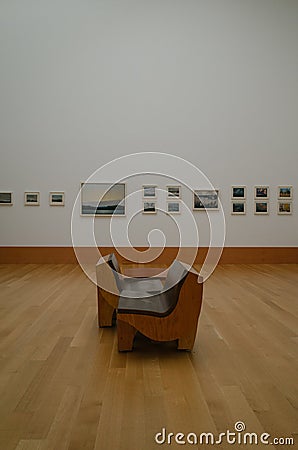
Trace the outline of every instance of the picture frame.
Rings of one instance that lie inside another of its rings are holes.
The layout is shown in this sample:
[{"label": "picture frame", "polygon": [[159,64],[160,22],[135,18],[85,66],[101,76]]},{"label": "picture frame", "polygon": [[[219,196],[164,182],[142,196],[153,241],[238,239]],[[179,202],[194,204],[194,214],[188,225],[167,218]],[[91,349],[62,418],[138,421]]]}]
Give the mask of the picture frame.
[{"label": "picture frame", "polygon": [[246,213],[246,202],[244,201],[238,200],[236,201],[232,201],[231,204],[231,214],[234,215],[245,215]]},{"label": "picture frame", "polygon": [[193,195],[193,210],[196,211],[214,210],[218,210],[219,208],[219,190],[215,189],[217,190],[194,190]]},{"label": "picture frame", "polygon": [[10,191],[0,191],[0,206],[12,206],[13,204],[13,193]]},{"label": "picture frame", "polygon": [[167,204],[167,213],[170,214],[180,214],[180,201],[168,201]]},{"label": "picture frame", "polygon": [[36,192],[25,192],[24,195],[24,205],[27,206],[39,206],[40,204],[40,192],[34,191]]},{"label": "picture frame", "polygon": [[12,206],[13,204],[13,192],[11,191],[1,191],[0,194],[0,206]]},{"label": "picture frame", "polygon": [[246,186],[241,185],[243,186],[234,185],[231,189],[232,189],[231,196],[232,200],[238,200],[236,199],[242,200],[246,199]]},{"label": "picture frame", "polygon": [[125,183],[95,183],[81,182],[81,216],[100,217],[125,216],[125,209],[126,187]]},{"label": "picture frame", "polygon": [[286,185],[288,186],[278,186],[278,199],[284,200],[283,199],[291,200],[293,196],[293,187],[290,185]]},{"label": "picture frame", "polygon": [[254,196],[256,200],[261,199],[269,199],[269,186],[261,185],[257,185],[259,186],[254,186]]},{"label": "picture frame", "polygon": [[157,186],[155,185],[143,185],[143,198],[149,198],[151,199],[156,198],[156,190]]},{"label": "picture frame", "polygon": [[50,206],[64,206],[65,204],[65,193],[60,191],[53,191],[49,193],[49,202]]},{"label": "picture frame", "polygon": [[254,214],[257,215],[268,215],[269,213],[269,202],[267,201],[255,201]]},{"label": "picture frame", "polygon": [[181,199],[181,186],[177,185],[171,185],[167,186],[167,197],[168,199],[177,198]]},{"label": "picture frame", "polygon": [[156,202],[154,201],[147,201],[143,202],[143,214],[155,214],[157,213],[156,206]]},{"label": "picture frame", "polygon": [[292,203],[290,200],[289,202],[283,201],[278,201],[278,209],[277,211],[278,215],[291,215],[292,213]]}]

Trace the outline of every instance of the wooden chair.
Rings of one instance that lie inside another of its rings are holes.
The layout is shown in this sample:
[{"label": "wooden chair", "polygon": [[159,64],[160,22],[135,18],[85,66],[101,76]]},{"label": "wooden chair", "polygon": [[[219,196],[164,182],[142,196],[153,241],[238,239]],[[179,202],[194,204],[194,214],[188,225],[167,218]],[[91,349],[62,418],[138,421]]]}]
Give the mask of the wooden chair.
[{"label": "wooden chair", "polygon": [[131,298],[125,291],[121,293],[118,306],[117,319],[118,347],[118,351],[131,351],[133,347],[133,343],[136,332],[138,331],[149,338],[156,341],[167,341],[178,340],[178,349],[188,350],[192,349],[195,341],[199,316],[201,309],[203,289],[203,280],[194,269],[187,270],[186,266],[178,261],[175,261],[169,270],[164,290],[157,294],[144,293],[144,298]]},{"label": "wooden chair", "polygon": [[129,292],[131,296],[138,297],[142,297],[144,291],[158,292],[164,287],[159,278],[136,278],[126,277],[120,273],[120,270],[118,262],[114,254],[109,254],[99,259],[96,265],[97,289],[98,313],[98,323],[100,327],[112,326],[114,313],[118,307],[119,295],[124,291]]}]

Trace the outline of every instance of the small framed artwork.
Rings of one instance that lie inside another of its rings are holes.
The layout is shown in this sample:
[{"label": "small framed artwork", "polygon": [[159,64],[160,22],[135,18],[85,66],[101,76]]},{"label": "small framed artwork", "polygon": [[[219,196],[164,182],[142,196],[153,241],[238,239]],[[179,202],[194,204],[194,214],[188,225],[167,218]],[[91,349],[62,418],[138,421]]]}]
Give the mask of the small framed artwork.
[{"label": "small framed artwork", "polygon": [[156,198],[156,186],[154,185],[143,185],[143,198]]},{"label": "small framed artwork", "polygon": [[181,186],[167,186],[167,197],[170,198],[180,198],[181,196]]},{"label": "small framed artwork", "polygon": [[268,215],[269,213],[269,204],[267,201],[261,202],[263,201],[256,201],[255,204],[255,209],[254,214],[259,215]]},{"label": "small framed artwork", "polygon": [[246,186],[232,186],[232,195],[231,193],[232,199],[242,199],[242,200],[246,198]]},{"label": "small framed artwork", "polygon": [[168,201],[167,204],[167,213],[172,214],[180,214],[180,202],[178,201]]},{"label": "small framed artwork", "polygon": [[38,192],[25,192],[24,195],[24,205],[27,206],[39,206],[40,204],[40,193]]},{"label": "small framed artwork", "polygon": [[278,201],[278,214],[281,215],[291,215],[292,213],[292,202],[280,201]]},{"label": "small framed artwork", "polygon": [[279,186],[278,189],[278,198],[281,199],[292,199],[292,186]]},{"label": "small framed artwork", "polygon": [[13,196],[12,192],[8,191],[1,191],[0,194],[0,206],[12,206],[13,204]]},{"label": "small framed artwork", "polygon": [[126,188],[125,183],[82,183],[81,184],[81,216],[125,216],[125,201],[126,193],[125,195]]},{"label": "small framed artwork", "polygon": [[255,193],[255,199],[268,199],[269,197],[269,186],[256,186],[254,187]]},{"label": "small framed artwork", "polygon": [[246,214],[246,202],[244,201],[232,201],[231,204],[231,214],[234,215],[242,215]]},{"label": "small framed artwork", "polygon": [[219,208],[219,191],[217,190],[196,190],[194,191],[193,202],[193,210],[203,211],[206,210],[218,210]]},{"label": "small framed artwork", "polygon": [[143,202],[143,213],[146,214],[155,214],[157,212],[156,209],[156,202],[152,202],[146,201],[147,202]]},{"label": "small framed artwork", "polygon": [[53,206],[64,206],[65,202],[65,196],[64,192],[50,192],[50,205]]}]

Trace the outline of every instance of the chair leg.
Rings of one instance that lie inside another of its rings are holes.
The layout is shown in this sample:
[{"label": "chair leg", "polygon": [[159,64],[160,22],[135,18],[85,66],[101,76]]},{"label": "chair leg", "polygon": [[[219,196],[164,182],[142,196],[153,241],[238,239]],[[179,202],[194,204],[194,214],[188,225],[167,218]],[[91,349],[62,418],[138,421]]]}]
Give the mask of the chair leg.
[{"label": "chair leg", "polygon": [[197,335],[193,333],[179,338],[178,341],[178,350],[186,350],[191,351],[193,348],[196,336]]},{"label": "chair leg", "polygon": [[135,335],[137,330],[132,326],[126,322],[125,322],[120,319],[118,314],[117,323],[118,345],[118,350],[119,352],[124,351],[131,351],[133,347],[133,343]]},{"label": "chair leg", "polygon": [[112,326],[112,322],[114,311],[114,307],[109,304],[102,296],[99,290],[98,291],[98,323],[99,327],[110,327]]}]

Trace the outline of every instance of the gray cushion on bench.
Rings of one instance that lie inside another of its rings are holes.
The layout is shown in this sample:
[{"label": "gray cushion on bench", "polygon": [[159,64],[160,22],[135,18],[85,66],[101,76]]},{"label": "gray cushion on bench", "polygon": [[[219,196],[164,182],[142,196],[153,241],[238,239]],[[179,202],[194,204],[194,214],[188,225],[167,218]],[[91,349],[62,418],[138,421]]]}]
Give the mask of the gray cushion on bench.
[{"label": "gray cushion on bench", "polygon": [[176,306],[181,288],[185,280],[188,270],[178,261],[174,261],[169,270],[166,282],[164,288],[159,292],[155,294],[144,290],[142,294],[138,295],[138,291],[133,296],[129,290],[123,290],[120,294],[118,306],[118,313],[151,315],[156,316],[163,317],[171,313],[171,312]]},{"label": "gray cushion on bench", "polygon": [[122,295],[122,291],[125,290],[130,290],[143,292],[146,291],[154,291],[158,292],[162,290],[163,289],[163,285],[160,279],[152,278],[123,278],[121,281],[121,288],[120,295]]}]

